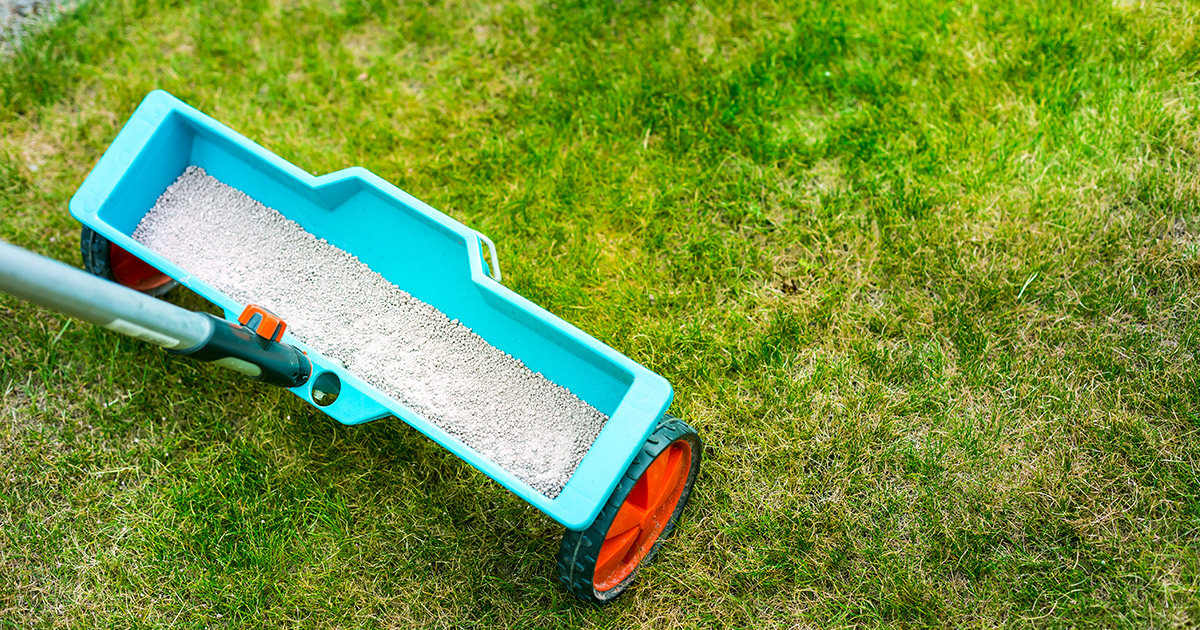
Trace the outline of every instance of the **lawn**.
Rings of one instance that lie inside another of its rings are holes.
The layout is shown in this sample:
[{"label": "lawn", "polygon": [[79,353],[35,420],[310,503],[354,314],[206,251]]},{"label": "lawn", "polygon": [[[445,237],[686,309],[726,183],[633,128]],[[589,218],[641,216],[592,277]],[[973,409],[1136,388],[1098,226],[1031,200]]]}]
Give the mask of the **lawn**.
[{"label": "lawn", "polygon": [[[633,589],[607,608],[580,603],[554,580],[561,527],[397,420],[346,428],[289,395],[0,295],[0,628],[487,627],[1194,627],[1200,624],[1200,106],[1200,4],[1193,2],[653,2],[241,2],[148,3],[93,0],[0,62],[0,238],[79,266],[78,226],[67,214],[68,200],[143,95],[162,87],[313,174],[359,164],[496,240],[507,285],[669,379],[677,392],[672,408],[705,438],[705,465],[683,523]],[[178,291],[169,300],[202,309],[199,297]]]}]

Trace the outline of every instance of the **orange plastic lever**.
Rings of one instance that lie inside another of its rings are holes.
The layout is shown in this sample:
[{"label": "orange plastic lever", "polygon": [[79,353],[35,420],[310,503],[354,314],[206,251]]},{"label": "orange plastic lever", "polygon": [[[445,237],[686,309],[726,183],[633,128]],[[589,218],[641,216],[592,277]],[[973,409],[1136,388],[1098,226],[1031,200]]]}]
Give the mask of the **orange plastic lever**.
[{"label": "orange plastic lever", "polygon": [[285,322],[275,314],[261,306],[250,304],[243,311],[238,319],[239,323],[251,329],[259,336],[276,342],[280,340],[285,331],[287,326]]}]

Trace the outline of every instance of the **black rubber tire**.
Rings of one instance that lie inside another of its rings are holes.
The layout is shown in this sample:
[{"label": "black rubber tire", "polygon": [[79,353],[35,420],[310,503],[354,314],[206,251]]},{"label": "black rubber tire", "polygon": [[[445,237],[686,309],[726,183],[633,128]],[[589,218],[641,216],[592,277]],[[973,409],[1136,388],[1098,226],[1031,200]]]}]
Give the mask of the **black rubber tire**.
[{"label": "black rubber tire", "polygon": [[[666,414],[636,456],[592,524],[583,531],[567,530],[563,537],[557,560],[559,578],[571,592],[586,601],[603,604],[611,602],[632,584],[641,568],[652,561],[663,541],[668,538],[688,501],[700,467],[702,443],[696,431],[681,420]],[[679,440],[687,440],[691,448],[691,459],[688,477],[675,509],[656,542],[634,570],[617,585],[605,591],[598,591],[593,582],[598,554],[611,524],[633,487],[658,456]]]},{"label": "black rubber tire", "polygon": [[[84,225],[81,230],[80,241],[80,249],[84,268],[90,273],[117,283],[117,281],[113,274],[110,262],[111,242],[103,236]],[[177,286],[176,282],[172,281],[144,293],[155,297],[159,297],[167,293]]]}]

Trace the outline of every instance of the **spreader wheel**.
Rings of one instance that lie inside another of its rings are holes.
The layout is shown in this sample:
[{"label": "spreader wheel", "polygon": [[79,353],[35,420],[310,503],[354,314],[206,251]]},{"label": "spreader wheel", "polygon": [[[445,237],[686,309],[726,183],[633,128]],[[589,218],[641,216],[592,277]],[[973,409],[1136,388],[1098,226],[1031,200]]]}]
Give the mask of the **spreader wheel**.
[{"label": "spreader wheel", "polygon": [[101,235],[84,225],[81,232],[81,253],[85,269],[92,274],[105,278],[155,297],[165,294],[177,285],[173,279],[125,250],[117,246]]},{"label": "spreader wheel", "polygon": [[648,438],[591,526],[583,531],[566,530],[558,557],[559,577],[573,593],[585,600],[600,603],[612,601],[632,583],[640,566],[650,562],[665,538],[670,534],[689,497],[699,469],[702,444],[695,430],[679,419],[666,415]]}]

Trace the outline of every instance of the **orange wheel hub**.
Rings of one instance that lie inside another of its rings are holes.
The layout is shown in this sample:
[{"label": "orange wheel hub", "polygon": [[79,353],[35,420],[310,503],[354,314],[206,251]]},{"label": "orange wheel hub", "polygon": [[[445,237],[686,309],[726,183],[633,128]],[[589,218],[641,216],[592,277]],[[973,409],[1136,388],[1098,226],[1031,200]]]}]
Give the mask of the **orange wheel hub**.
[{"label": "orange wheel hub", "polygon": [[109,264],[114,279],[121,285],[143,292],[154,290],[171,282],[171,278],[145,262],[114,244],[110,248]]},{"label": "orange wheel hub", "polygon": [[692,459],[691,444],[679,439],[660,454],[646,470],[631,490],[611,523],[596,560],[593,582],[595,590],[604,591],[614,588],[629,576],[655,544],[674,513],[689,476]]}]

